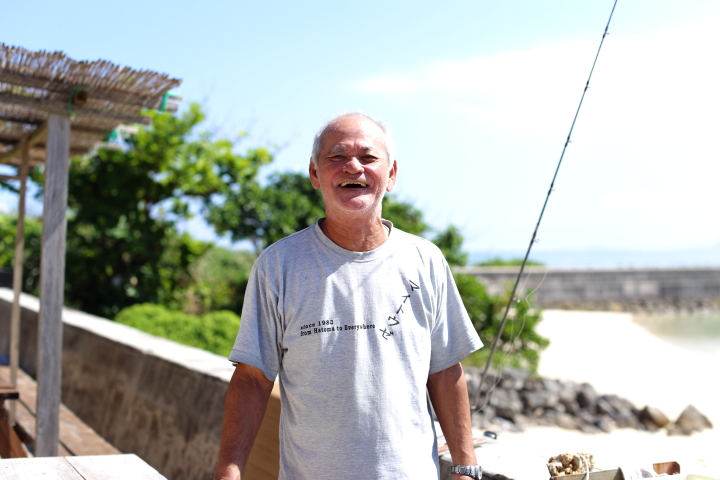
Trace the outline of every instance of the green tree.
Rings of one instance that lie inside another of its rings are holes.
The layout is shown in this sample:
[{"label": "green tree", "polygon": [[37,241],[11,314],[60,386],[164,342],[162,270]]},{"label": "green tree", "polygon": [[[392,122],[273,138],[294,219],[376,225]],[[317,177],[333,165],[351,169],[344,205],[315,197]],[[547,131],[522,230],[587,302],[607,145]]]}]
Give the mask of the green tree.
[{"label": "green tree", "polygon": [[451,224],[446,230],[442,231],[434,237],[433,241],[440,249],[445,257],[448,264],[455,266],[466,266],[469,254],[462,249],[464,238],[458,228]]},{"label": "green tree", "polygon": [[[40,249],[42,233],[41,219],[25,216],[25,235],[22,292],[37,295],[40,266]],[[13,269],[14,265],[15,242],[17,229],[17,215],[0,214],[0,268]]]},{"label": "green tree", "polygon": [[[475,266],[521,266],[523,262],[523,258],[516,258],[506,259],[499,257],[495,257],[493,258],[476,263]],[[528,259],[525,266],[544,266],[544,263]]]},{"label": "green tree", "polygon": [[[313,188],[307,174],[295,172],[275,172],[268,177],[267,185],[263,187],[257,182],[251,183],[243,189],[227,189],[208,201],[208,222],[214,226],[217,233],[229,233],[234,241],[249,240],[258,254],[269,245],[289,235],[312,225],[325,215],[323,198],[320,191]],[[428,225],[423,221],[422,212],[409,203],[400,201],[393,195],[386,195],[383,200],[383,216],[400,229],[417,235],[428,230]]]},{"label": "green tree", "polygon": [[219,310],[228,310],[240,314],[250,273],[256,256],[250,252],[234,251],[214,246],[192,263],[189,269],[192,279],[191,286],[186,290],[183,300],[182,310],[187,313],[198,314]]},{"label": "green tree", "polygon": [[430,226],[425,223],[422,211],[418,209],[410,203],[401,201],[394,195],[386,195],[383,199],[382,212],[383,217],[392,222],[395,227],[408,233],[421,236],[430,230]]},{"label": "green tree", "polygon": [[[180,235],[174,226],[177,219],[188,218],[192,199],[205,199],[229,190],[241,190],[253,184],[260,168],[273,159],[266,149],[251,149],[242,155],[235,152],[236,145],[227,139],[214,139],[210,133],[198,131],[204,116],[198,104],[193,104],[181,115],[151,112],[152,124],[149,128],[142,128],[128,140],[129,150],[101,149],[91,156],[72,158],[69,178],[66,277],[66,303],[84,311],[112,318],[120,310],[135,303],[152,302],[180,308],[185,290],[191,285],[190,265],[210,248],[209,244],[195,240],[186,234]],[[42,175],[36,173],[32,177],[42,186]]]},{"label": "green tree", "polygon": [[[539,335],[535,330],[541,319],[541,312],[532,305],[530,298],[523,298],[514,302],[509,313],[507,322],[499,341],[493,361],[494,365],[504,364],[536,372],[539,362],[541,351],[549,345],[549,340]],[[487,360],[492,344],[499,331],[503,315],[507,307],[510,291],[503,295],[489,295],[483,285],[472,275],[454,275],[458,289],[471,320],[485,346],[486,347],[467,358],[464,362],[476,366],[483,366]]]},{"label": "green tree", "polygon": [[272,173],[265,188],[256,182],[252,182],[242,189],[227,189],[208,203],[208,222],[213,225],[218,233],[229,233],[234,241],[249,240],[253,245],[256,253],[260,253],[265,248],[276,241],[313,224],[325,214],[321,194],[313,188],[307,175],[294,172]]}]

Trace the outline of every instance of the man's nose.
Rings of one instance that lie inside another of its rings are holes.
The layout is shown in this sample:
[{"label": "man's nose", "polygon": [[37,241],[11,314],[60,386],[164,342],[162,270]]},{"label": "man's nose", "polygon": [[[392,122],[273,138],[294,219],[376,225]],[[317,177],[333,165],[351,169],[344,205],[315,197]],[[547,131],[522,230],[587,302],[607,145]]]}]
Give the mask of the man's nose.
[{"label": "man's nose", "polygon": [[352,156],[348,160],[344,166],[343,170],[348,173],[358,173],[362,172],[363,168],[362,164],[357,157]]}]

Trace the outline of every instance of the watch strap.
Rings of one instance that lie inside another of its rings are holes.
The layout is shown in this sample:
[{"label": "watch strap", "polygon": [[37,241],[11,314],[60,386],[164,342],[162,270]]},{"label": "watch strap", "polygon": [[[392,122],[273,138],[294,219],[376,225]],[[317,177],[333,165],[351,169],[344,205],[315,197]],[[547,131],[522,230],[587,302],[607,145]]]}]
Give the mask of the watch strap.
[{"label": "watch strap", "polygon": [[482,475],[482,470],[480,465],[469,466],[461,465],[453,465],[451,468],[451,474],[458,474],[470,476],[474,479],[480,480]]}]

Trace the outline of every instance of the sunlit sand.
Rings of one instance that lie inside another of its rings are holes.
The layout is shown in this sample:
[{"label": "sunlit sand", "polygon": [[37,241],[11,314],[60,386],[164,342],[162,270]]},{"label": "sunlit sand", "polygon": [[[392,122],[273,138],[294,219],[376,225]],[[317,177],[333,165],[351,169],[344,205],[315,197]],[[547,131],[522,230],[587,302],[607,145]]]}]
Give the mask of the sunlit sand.
[{"label": "sunlit sand", "polygon": [[[523,433],[502,433],[497,440],[516,453],[515,462],[522,456],[534,478],[549,478],[544,463],[550,456],[565,452],[585,452],[594,454],[597,467],[604,469],[643,466],[665,461],[679,461],[683,474],[698,473],[720,478],[720,404],[717,367],[720,363],[720,353],[706,350],[684,348],[651,334],[643,327],[633,322],[632,315],[621,313],[561,311],[548,310],[537,331],[551,340],[551,345],[542,355],[539,371],[543,376],[589,382],[601,393],[614,393],[626,398],[640,408],[647,404],[660,408],[673,421],[688,404],[693,404],[712,421],[716,428],[689,436],[667,436],[664,430],[654,433],[620,428],[609,434],[588,434],[556,428],[534,427]],[[487,456],[493,452],[487,449]]]}]

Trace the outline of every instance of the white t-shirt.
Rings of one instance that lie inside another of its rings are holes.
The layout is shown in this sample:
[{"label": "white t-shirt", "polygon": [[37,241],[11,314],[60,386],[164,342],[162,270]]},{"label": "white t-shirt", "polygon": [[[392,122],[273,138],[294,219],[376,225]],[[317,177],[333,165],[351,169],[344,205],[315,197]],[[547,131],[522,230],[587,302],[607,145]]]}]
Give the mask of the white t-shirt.
[{"label": "white t-shirt", "polygon": [[426,393],[427,376],[452,366],[482,346],[461,301],[450,270],[438,248],[431,242],[395,229],[383,246],[365,253],[345,250],[328,239],[317,224],[270,245],[259,257],[253,267],[244,302],[241,327],[229,360],[257,367],[272,381],[279,376],[281,393],[280,450],[280,480],[367,479],[438,479],[438,465],[435,434]]}]

